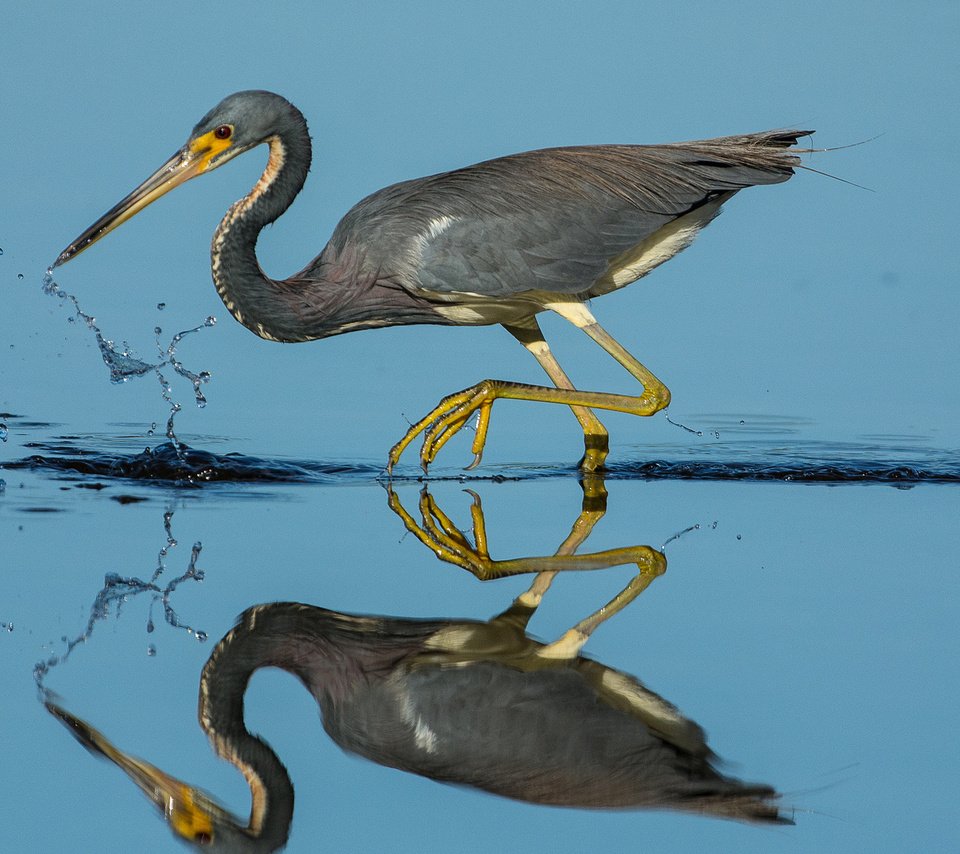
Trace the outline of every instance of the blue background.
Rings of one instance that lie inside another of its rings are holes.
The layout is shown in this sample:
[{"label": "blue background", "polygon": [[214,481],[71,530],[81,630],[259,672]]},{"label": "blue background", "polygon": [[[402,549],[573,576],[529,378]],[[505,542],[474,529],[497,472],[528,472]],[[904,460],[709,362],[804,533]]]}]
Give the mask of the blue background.
[{"label": "blue background", "polygon": [[[14,413],[3,458],[27,456],[26,442],[69,433],[92,446],[141,449],[168,412],[152,377],[111,386],[91,335],[39,289],[42,272],[73,237],[168,158],[208,108],[232,91],[261,87],[283,93],[308,116],[316,159],[302,198],[260,241],[261,263],[271,276],[289,275],[318,253],[342,213],[362,196],[389,183],[524,149],[580,143],[673,141],[787,126],[816,127],[816,147],[866,144],[809,157],[808,164],[870,190],[802,171],[788,184],[742,192],[692,248],[645,280],[593,305],[597,319],[672,388],[671,418],[704,433],[684,433],[665,419],[608,415],[614,460],[644,459],[664,444],[699,447],[742,436],[952,450],[960,421],[956,221],[959,4],[812,3],[592,3],[263,3],[41,5],[6,16],[0,39],[4,178],[0,216],[0,411]],[[436,785],[344,757],[325,739],[309,697],[285,675],[261,674],[252,683],[249,720],[288,763],[299,794],[291,850],[373,850],[584,850],[949,850],[956,846],[955,624],[957,495],[955,489],[622,482],[610,486],[610,511],[588,548],[660,543],[692,523],[703,527],[671,546],[669,574],[590,643],[590,654],[636,675],[703,724],[736,775],[775,784],[799,810],[797,828],[766,830],[670,814],[588,814],[531,808]],[[167,574],[183,572],[192,542],[203,541],[204,584],[181,586],[174,602],[183,619],[219,638],[244,607],[283,598],[357,612],[486,617],[504,607],[525,582],[480,585],[404,537],[377,484],[192,491],[118,487],[66,491],[53,479],[7,471],[0,503],[0,619],[15,629],[1,635],[4,834],[40,850],[168,850],[168,833],[125,779],[81,751],[35,701],[31,667],[80,632],[105,572],[149,576],[163,542],[162,510],[173,509],[176,539]],[[406,427],[445,394],[487,376],[540,382],[540,368],[500,329],[403,328],[284,347],[259,340],[231,320],[209,282],[209,238],[224,209],[254,183],[266,159],[261,149],[161,200],[56,275],[107,335],[152,358],[155,325],[168,336],[215,314],[221,322],[182,342],[183,362],[213,374],[202,411],[181,379],[173,383],[182,438],[207,449],[377,465]],[[147,636],[145,599],[134,600],[49,677],[49,686],[120,745],[246,809],[243,779],[214,758],[193,718],[197,675],[211,647],[163,625]],[[550,553],[564,537],[580,503],[574,478],[479,487],[499,556]],[[509,462],[572,464],[582,451],[577,423],[555,407],[506,402],[495,407],[483,472]],[[631,380],[583,336],[555,317],[543,327],[576,384],[589,389],[628,390]],[[626,582],[625,573],[562,578],[532,630],[552,638]],[[437,487],[440,502],[466,526],[467,498],[454,483]],[[443,449],[440,473],[469,460],[468,436]],[[127,507],[109,499],[125,489],[150,499]]]}]

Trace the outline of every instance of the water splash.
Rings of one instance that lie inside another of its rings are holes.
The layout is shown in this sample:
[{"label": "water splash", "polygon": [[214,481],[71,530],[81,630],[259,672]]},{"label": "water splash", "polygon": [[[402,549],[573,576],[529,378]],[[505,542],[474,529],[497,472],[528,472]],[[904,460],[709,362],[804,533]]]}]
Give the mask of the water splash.
[{"label": "water splash", "polygon": [[[60,639],[65,645],[65,649],[60,655],[53,655],[37,663],[34,668],[34,677],[42,700],[48,699],[52,693],[44,683],[51,669],[66,662],[77,647],[87,642],[98,623],[104,621],[112,611],[119,617],[123,606],[131,599],[145,593],[151,596],[146,628],[147,633],[154,632],[153,607],[159,600],[163,609],[165,622],[174,628],[183,630],[201,642],[207,640],[207,633],[182,622],[169,600],[179,585],[187,580],[199,582],[203,580],[204,574],[197,564],[202,548],[200,541],[194,544],[186,571],[161,587],[158,581],[166,569],[166,559],[171,549],[178,545],[172,534],[173,510],[167,510],[163,516],[166,541],[158,553],[157,564],[148,582],[136,577],[125,577],[115,573],[107,573],[104,578],[104,584],[94,599],[85,629],[73,639],[64,636]],[[153,656],[156,652],[156,645],[152,643],[147,646],[147,656]]]},{"label": "water splash", "polygon": [[0,423],[0,441],[6,442],[8,438],[8,426],[4,423]]},{"label": "water splash", "polygon": [[[701,525],[699,523],[695,523],[675,533],[662,543],[659,550],[660,551],[665,553],[667,546],[690,533],[701,529]],[[713,527],[714,529],[718,523],[714,522]]]},{"label": "water splash", "polygon": [[673,420],[667,415],[665,417],[667,422],[673,426],[680,428],[682,430],[699,437],[703,437],[703,432],[697,429],[691,428],[679,422]]},{"label": "water splash", "polygon": [[27,442],[25,446],[38,452],[24,459],[2,462],[2,468],[10,471],[21,470],[64,472],[100,478],[121,478],[146,482],[198,486],[209,483],[316,483],[329,484],[376,481],[384,471],[381,463],[349,463],[302,461],[264,458],[236,453],[220,454],[183,445],[178,449],[169,441],[135,454],[77,444],[72,437],[61,437],[57,442]]},{"label": "water splash", "polygon": [[[165,347],[161,342],[162,329],[158,326],[154,329],[159,362],[145,362],[135,355],[126,341],[118,343],[104,337],[96,322],[96,318],[84,312],[75,296],[61,288],[53,277],[53,267],[49,267],[44,275],[42,282],[43,293],[72,303],[75,314],[71,321],[80,320],[94,335],[103,360],[109,371],[111,383],[119,384],[152,373],[157,377],[163,398],[170,407],[166,428],[166,436],[178,450],[183,447],[174,431],[174,419],[183,407],[172,398],[173,391],[163,372],[168,367],[192,384],[196,405],[202,408],[208,403],[200,387],[211,379],[211,374],[207,371],[194,372],[185,367],[176,355],[177,348],[184,337],[216,324],[216,318],[210,315],[198,326],[179,332],[172,337]],[[165,303],[159,303],[158,308],[165,307]]]}]

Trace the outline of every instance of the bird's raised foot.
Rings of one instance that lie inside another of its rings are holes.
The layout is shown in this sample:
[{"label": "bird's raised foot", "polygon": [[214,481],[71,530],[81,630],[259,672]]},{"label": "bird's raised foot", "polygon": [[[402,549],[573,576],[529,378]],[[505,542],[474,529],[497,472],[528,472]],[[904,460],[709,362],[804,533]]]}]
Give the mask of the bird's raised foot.
[{"label": "bird's raised foot", "polygon": [[427,415],[409,428],[406,434],[390,451],[388,456],[387,473],[391,473],[406,448],[418,436],[423,432],[423,442],[420,453],[420,463],[425,473],[441,448],[463,427],[467,424],[474,413],[478,413],[478,421],[472,448],[474,459],[467,469],[473,469],[480,463],[486,438],[492,404],[497,397],[498,381],[487,379],[461,391],[447,396]]},{"label": "bird's raised foot", "polygon": [[[429,413],[409,429],[406,434],[390,451],[387,466],[388,475],[408,445],[422,432],[424,438],[420,454],[421,465],[425,473],[444,444],[469,421],[475,412],[478,416],[473,445],[474,461],[466,468],[471,469],[479,464],[485,443],[492,405],[495,400],[501,398],[560,404],[573,407],[596,407],[642,416],[650,416],[666,407],[670,401],[670,393],[662,383],[647,372],[643,377],[645,388],[643,394],[638,397],[565,388],[552,388],[509,381],[486,379],[462,391],[447,396]],[[588,473],[602,470],[608,451],[608,438],[602,425],[591,415],[593,423],[581,421],[585,431],[585,452],[579,468]]]}]

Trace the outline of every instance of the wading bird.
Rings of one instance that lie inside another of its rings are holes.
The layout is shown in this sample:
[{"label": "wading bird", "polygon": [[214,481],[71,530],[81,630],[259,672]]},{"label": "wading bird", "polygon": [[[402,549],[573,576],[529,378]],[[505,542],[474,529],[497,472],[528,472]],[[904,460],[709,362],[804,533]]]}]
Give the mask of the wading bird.
[{"label": "wading bird", "polygon": [[[784,824],[793,822],[778,810],[776,790],[766,785],[745,783],[717,772],[702,729],[635,678],[578,654],[591,626],[606,616],[598,611],[552,644],[540,644],[524,632],[537,605],[536,585],[506,611],[487,622],[464,620],[419,620],[344,614],[298,603],[276,603],[249,608],[212,652],[200,681],[199,719],[217,753],[242,771],[252,791],[250,820],[240,821],[202,791],[113,746],[101,733],[50,700],[46,706],[87,748],[119,765],[162,811],[172,830],[183,840],[209,851],[273,851],[285,845],[293,818],[294,790],[285,766],[265,741],[245,729],[243,698],[251,675],[260,667],[279,667],[297,676],[319,703],[325,730],[340,747],[375,762],[442,781],[463,784],[526,802],[582,808],[668,808],[737,820]],[[659,558],[649,569],[649,581],[665,568],[663,557]]]},{"label": "wading bird", "polygon": [[[281,281],[267,277],[258,264],[255,249],[260,230],[283,214],[303,186],[311,161],[311,142],[303,114],[282,97],[262,90],[231,94],[198,122],[185,145],[157,171],[62,251],[54,266],[65,263],[168,191],[262,143],[270,146],[266,169],[250,193],[230,207],[214,234],[211,251],[213,281],[226,307],[238,321],[265,340],[299,342],[370,328],[407,324],[503,325],[539,362],[556,388],[489,379],[445,398],[390,450],[387,470],[392,469],[409,443],[423,433],[420,462],[425,471],[445,442],[478,413],[472,468],[480,462],[493,401],[502,398],[569,404],[585,432],[585,452],[580,464],[586,472],[601,469],[608,452],[608,433],[588,406],[649,417],[671,401],[668,388],[599,325],[584,302],[630,284],[686,247],[719,212],[722,204],[744,187],[785,182],[800,163],[797,150],[788,150],[811,131],[782,130],[663,145],[602,145],[530,151],[387,187],[363,199],[343,217],[323,251],[299,273]],[[536,314],[551,309],[584,331],[644,386],[639,396],[577,390],[552,354],[540,330]]]}]

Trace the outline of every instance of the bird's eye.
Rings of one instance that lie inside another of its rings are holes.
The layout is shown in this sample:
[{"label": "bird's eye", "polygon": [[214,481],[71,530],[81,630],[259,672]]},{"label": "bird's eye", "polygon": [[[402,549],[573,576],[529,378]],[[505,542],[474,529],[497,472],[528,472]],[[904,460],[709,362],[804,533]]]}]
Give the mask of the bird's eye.
[{"label": "bird's eye", "polygon": [[232,136],[233,128],[229,125],[221,125],[216,128],[213,133],[216,138],[222,140],[228,139]]}]

